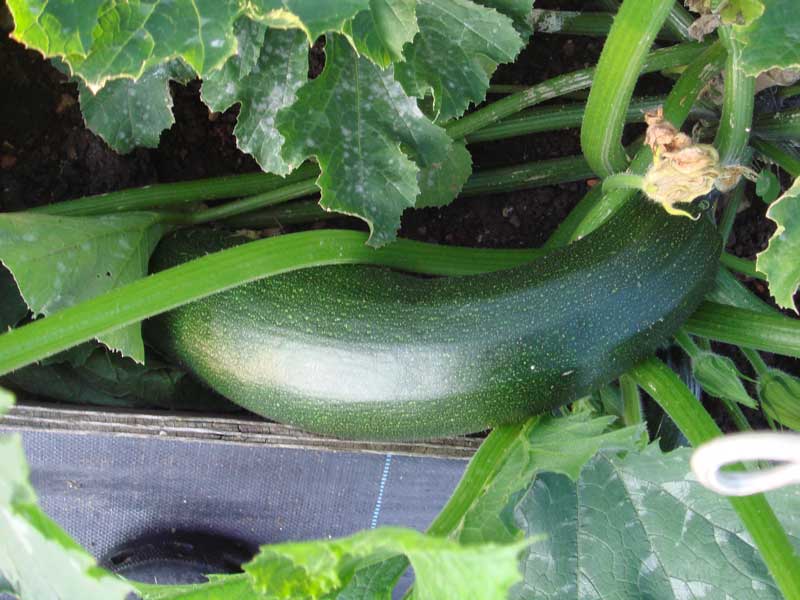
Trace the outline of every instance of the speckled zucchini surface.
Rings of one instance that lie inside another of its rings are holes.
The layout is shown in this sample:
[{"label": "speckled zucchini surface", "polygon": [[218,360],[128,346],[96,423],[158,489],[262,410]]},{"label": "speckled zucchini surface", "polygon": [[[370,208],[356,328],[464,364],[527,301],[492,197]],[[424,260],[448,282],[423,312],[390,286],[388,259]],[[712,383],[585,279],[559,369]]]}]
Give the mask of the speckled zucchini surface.
[{"label": "speckled zucchini surface", "polygon": [[[377,267],[350,265],[305,269],[250,283],[176,309],[146,323],[148,341],[195,373],[212,387],[249,411],[314,432],[359,439],[420,439],[473,432],[560,406],[611,380],[651,353],[694,311],[713,282],[721,241],[710,221],[671,217],[654,204],[634,201],[588,237],[518,268],[493,273],[453,278],[422,278]],[[247,240],[219,230],[181,230],[160,242],[151,264],[156,271]]]}]

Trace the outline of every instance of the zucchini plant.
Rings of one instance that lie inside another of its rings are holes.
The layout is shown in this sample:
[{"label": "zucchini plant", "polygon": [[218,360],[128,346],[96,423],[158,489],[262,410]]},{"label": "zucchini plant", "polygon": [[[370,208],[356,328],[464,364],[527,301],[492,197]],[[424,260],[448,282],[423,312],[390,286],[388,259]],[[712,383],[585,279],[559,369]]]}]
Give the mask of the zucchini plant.
[{"label": "zucchini plant", "polygon": [[[800,281],[800,193],[796,88],[785,87],[800,70],[800,7],[795,0],[692,0],[691,13],[673,0],[609,0],[582,12],[534,9],[532,0],[223,0],[191,2],[7,0],[17,41],[44,54],[77,85],[85,123],[119,153],[154,144],[172,123],[170,83],[202,79],[201,98],[212,112],[240,106],[234,134],[239,148],[253,156],[263,173],[157,185],[90,196],[0,215],[0,261],[4,264],[0,370],[5,386],[28,391],[57,372],[91,387],[85,401],[115,404],[157,391],[164,406],[193,394],[217,402],[192,376],[253,413],[326,434],[360,438],[425,438],[490,430],[451,498],[426,533],[385,527],[341,539],[266,545],[239,575],[210,575],[208,583],[190,586],[144,585],[106,573],[38,508],[18,439],[0,438],[0,590],[26,598],[125,598],[132,590],[146,600],[205,598],[387,598],[409,563],[414,570],[416,598],[562,598],[671,597],[800,598],[799,494],[786,490],[726,500],[702,488],[689,472],[689,447],[662,450],[642,408],[646,399],[695,446],[722,434],[716,420],[655,352],[673,342],[690,358],[696,380],[736,428],[797,427],[798,379],[770,365],[771,353],[800,359],[800,321],[789,316]],[[449,204],[457,198],[589,179],[596,181],[541,248],[524,250],[462,248],[396,239],[403,211]],[[499,64],[513,62],[526,44],[538,44],[538,32],[603,37],[599,63],[520,88],[491,79]],[[579,127],[582,154],[493,169],[472,168],[474,144]],[[755,261],[731,255],[725,247],[752,178],[777,230]],[[659,98],[633,96],[638,82],[652,72],[672,89]],[[319,226],[336,214],[357,217],[368,231]],[[764,302],[733,274],[766,282],[774,304]],[[646,120],[646,135],[624,147],[625,125]],[[295,233],[264,237],[255,232],[276,223],[296,225]],[[309,75],[308,54],[324,47],[324,68]],[[741,373],[720,345],[751,364],[753,380]],[[779,110],[758,112],[763,86]],[[57,577],[41,576],[47,561],[59,562]],[[145,361],[145,346],[160,353],[160,362]],[[2,394],[0,411],[13,402]]]}]

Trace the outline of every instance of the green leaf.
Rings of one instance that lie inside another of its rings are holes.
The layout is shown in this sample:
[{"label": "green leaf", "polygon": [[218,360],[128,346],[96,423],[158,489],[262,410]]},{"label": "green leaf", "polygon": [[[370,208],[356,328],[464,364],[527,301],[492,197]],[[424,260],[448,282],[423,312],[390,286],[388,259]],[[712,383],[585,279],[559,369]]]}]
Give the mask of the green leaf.
[{"label": "green leaf", "polygon": [[694,376],[702,388],[709,394],[717,398],[722,398],[734,401],[753,409],[757,408],[756,404],[746,391],[739,377],[743,377],[731,359],[711,352],[702,352],[692,358],[692,368]]},{"label": "green leaf", "polygon": [[756,194],[767,204],[771,204],[780,194],[781,188],[780,183],[776,175],[771,171],[767,169],[763,169],[758,175],[756,182]]},{"label": "green leaf", "polygon": [[263,21],[272,28],[298,28],[306,33],[309,43],[313,43],[321,34],[332,31],[342,32],[350,20],[363,10],[367,10],[370,6],[370,0],[308,0],[250,0],[248,8],[253,17]]},{"label": "green leaf", "polygon": [[534,0],[473,0],[476,2],[489,8],[493,8],[511,18],[517,30],[525,39],[533,33],[531,22]]},{"label": "green leaf", "polygon": [[800,4],[795,0],[772,0],[765,3],[765,10],[761,16],[747,25],[731,25],[731,39],[742,48],[738,63],[747,74],[753,76],[773,68],[800,68],[800,29],[797,25],[800,21]]},{"label": "green leaf", "polygon": [[16,326],[28,313],[28,309],[20,294],[15,281],[9,270],[0,263],[0,332],[4,332],[10,327]]},{"label": "green leaf", "polygon": [[[559,418],[536,416],[522,424],[503,426],[495,428],[472,459],[457,488],[445,507],[429,528],[430,534],[455,539],[464,544],[483,543],[507,543],[518,539],[522,534],[514,515],[514,508],[530,484],[541,473],[551,471],[576,479],[585,463],[600,449],[628,450],[635,447],[643,429],[637,426],[608,432],[608,427],[616,420],[612,417],[593,418],[586,412]],[[368,567],[359,575],[365,581],[398,577],[403,571],[404,564],[389,561]],[[361,596],[348,597],[348,600],[361,600]]]},{"label": "green leaf", "polygon": [[93,41],[93,31],[98,22],[98,12],[107,0],[82,0],[78,6],[74,0],[50,0],[46,2],[31,0],[7,0],[7,5],[12,14],[15,23],[14,38],[28,46],[38,49],[48,56],[86,55]]},{"label": "green leaf", "polygon": [[434,207],[447,205],[455,199],[461,191],[472,172],[472,158],[464,143],[454,142],[451,146],[444,161],[432,164],[420,170],[418,176],[418,181],[420,192],[415,204],[415,208]]},{"label": "green leaf", "polygon": [[[523,560],[524,582],[513,590],[511,599],[595,597],[599,598],[735,598],[739,600],[777,598],[781,596],[752,541],[727,499],[708,491],[693,479],[688,463],[691,452],[688,448],[663,455],[654,444],[642,453],[630,453],[621,457],[602,452],[584,466],[577,483],[560,474],[542,474],[530,485],[514,512],[526,535],[548,535],[548,543],[531,546]],[[772,495],[771,500],[779,514],[787,515],[786,525],[798,541],[795,515],[800,509],[800,496],[788,489]]]},{"label": "green leaf", "polygon": [[367,57],[384,69],[392,63],[403,60],[403,46],[411,41],[419,30],[415,13],[417,0],[370,0],[370,10],[359,13],[345,28],[345,32],[358,52]]},{"label": "green leaf", "polygon": [[511,510],[530,482],[541,472],[559,473],[576,480],[584,464],[602,448],[612,448],[622,450],[633,449],[642,429],[636,427],[607,431],[610,424],[614,421],[614,417],[590,418],[584,413],[561,418],[535,417],[527,422],[506,449],[503,461],[482,483],[481,493],[473,499],[455,530],[454,537],[463,543],[494,542],[509,542],[519,537],[519,531]]},{"label": "green leaf", "polygon": [[768,280],[770,292],[779,306],[797,311],[793,298],[800,285],[800,178],[798,178],[791,187],[767,209],[767,216],[777,224],[777,229],[770,239],[767,249],[757,255],[756,264],[757,270],[765,274]]},{"label": "green leaf", "polygon": [[172,99],[169,86],[170,79],[185,83],[193,78],[193,72],[176,59],[150,68],[138,79],[116,79],[108,82],[95,94],[80,80],[78,80],[80,106],[87,126],[102,138],[111,148],[120,153],[127,153],[140,146],[157,148],[162,131],[169,128],[175,121],[172,112]]},{"label": "green leaf", "polygon": [[150,69],[161,66],[173,59],[181,59],[195,72],[204,78],[219,68],[232,56],[239,53],[246,63],[248,59],[238,46],[233,24],[242,15],[273,28],[302,30],[310,44],[325,32],[343,32],[357,22],[354,41],[368,55],[380,59],[382,52],[398,59],[404,43],[412,39],[416,29],[412,0],[219,0],[128,0],[124,2],[88,0],[77,3],[72,0],[11,0],[8,4],[15,21],[14,38],[48,57],[61,56],[72,74],[81,78],[92,92],[100,90],[107,81],[120,78],[139,79]]},{"label": "green leaf", "polygon": [[263,24],[241,18],[237,23],[239,47],[247,49],[257,46],[259,50],[256,62],[252,63],[252,55],[248,53],[230,58],[220,70],[214,72],[204,79],[201,91],[203,101],[214,111],[223,111],[238,102],[242,105],[234,131],[239,149],[252,154],[263,170],[283,175],[288,174],[296,165],[288,164],[280,154],[284,139],[275,126],[275,118],[278,110],[291,105],[295,100],[297,90],[307,79],[308,64],[307,60],[308,49],[305,37],[301,31],[267,30]]},{"label": "green leaf", "polygon": [[300,87],[295,104],[278,112],[277,126],[285,140],[282,157],[290,164],[299,164],[309,156],[317,156],[322,172],[317,182],[322,190],[321,205],[327,209],[357,216],[367,222],[371,231],[369,245],[380,246],[395,240],[402,212],[414,204],[419,191],[417,180],[418,167],[399,148],[402,143],[423,167],[446,158],[451,141],[445,132],[431,123],[394,80],[392,66],[383,71],[366,59],[358,57],[342,36],[328,36],[325,69],[320,76]]},{"label": "green leaf", "polygon": [[404,51],[405,61],[395,66],[397,79],[409,95],[423,97],[430,93],[434,99],[434,113],[437,121],[445,121],[463,114],[470,104],[483,101],[489,84],[489,78],[499,63],[512,62],[523,46],[523,40],[514,28],[512,20],[504,15],[468,0],[418,0],[417,18],[420,31]]},{"label": "green leaf", "polygon": [[414,567],[416,582],[414,598],[418,600],[439,600],[443,598],[480,598],[484,600],[505,600],[509,590],[519,580],[518,557],[528,541],[505,545],[489,544],[465,546],[444,538],[429,536],[413,530],[397,528],[382,528],[360,532],[347,538],[286,543],[264,546],[252,561],[244,565],[245,575],[212,576],[208,584],[173,586],[136,585],[144,600],[256,600],[260,598],[272,600],[312,600],[337,597],[341,600],[389,600],[396,578],[362,580],[359,587],[349,587],[344,596],[337,593],[353,579],[357,567],[397,555],[405,555]]},{"label": "green leaf", "polygon": [[0,387],[0,415],[5,414],[14,404],[15,400],[14,395],[10,392]]},{"label": "green leaf", "polygon": [[208,575],[209,582],[204,584],[184,585],[155,585],[134,583],[143,600],[258,600],[265,597],[254,590],[252,579],[242,573],[232,575]]},{"label": "green leaf", "polygon": [[728,24],[748,25],[758,18],[764,13],[765,7],[762,0],[730,0],[724,3],[721,3],[720,14],[723,23]]},{"label": "green leaf", "polygon": [[[241,0],[192,0],[164,1],[130,0],[126,2],[105,2],[100,11],[96,2],[73,4],[73,11],[86,14],[83,18],[87,23],[94,19],[97,23],[92,32],[91,42],[81,53],[63,52],[63,41],[56,39],[56,45],[52,46],[29,34],[29,30],[21,28],[18,21],[14,34],[15,39],[50,56],[62,56],[73,74],[80,77],[92,91],[97,92],[108,80],[120,78],[138,79],[149,69],[175,58],[181,58],[202,77],[219,67],[236,51],[236,42],[232,27],[241,10]],[[53,17],[47,2],[37,18],[40,23]],[[24,10],[33,0],[16,0],[14,4]],[[18,9],[9,5],[16,21]]]},{"label": "green leaf", "polygon": [[780,370],[771,368],[759,376],[757,387],[758,393],[763,409],[768,416],[785,426],[800,432],[800,379]]},{"label": "green leaf", "polygon": [[[147,275],[148,258],[165,229],[157,213],[131,212],[123,214],[94,217],[59,217],[36,213],[9,213],[0,215],[0,259],[12,273],[27,305],[37,315],[48,315],[64,307],[71,306]],[[144,361],[144,352],[139,323],[101,335],[97,339],[111,348],[140,362]]]},{"label": "green leaf", "polygon": [[[102,348],[89,346],[89,352],[81,362],[54,362],[55,358],[69,359],[73,353],[68,351],[48,360],[46,364],[35,364],[19,369],[0,380],[10,387],[36,396],[73,404],[101,406],[152,408],[180,410],[230,411],[232,407],[206,387],[182,370],[148,356],[146,365],[137,364],[132,360],[107,351]],[[75,347],[85,351],[86,344]]]},{"label": "green leaf", "polygon": [[415,575],[415,600],[438,600],[442,598],[473,598],[505,600],[511,586],[520,580],[517,557],[527,542],[502,545],[492,544],[462,545],[447,539],[430,536],[411,530],[396,528],[381,528],[361,532],[344,539],[279,544],[263,547],[254,560],[244,566],[245,572],[253,578],[256,590],[273,598],[291,600],[323,598],[341,588],[352,576],[358,566],[398,554],[404,554],[412,565]]},{"label": "green leaf", "polygon": [[357,570],[352,578],[335,596],[336,600],[391,600],[393,590],[399,578],[409,565],[405,556],[399,555],[380,563]]},{"label": "green leaf", "polygon": [[[36,504],[36,495],[28,480],[29,473],[19,435],[0,436],[0,579],[4,579],[25,600],[125,600],[132,588],[124,581],[98,568],[93,558],[42,512]],[[10,401],[7,391],[0,394],[0,412],[8,408]]]}]

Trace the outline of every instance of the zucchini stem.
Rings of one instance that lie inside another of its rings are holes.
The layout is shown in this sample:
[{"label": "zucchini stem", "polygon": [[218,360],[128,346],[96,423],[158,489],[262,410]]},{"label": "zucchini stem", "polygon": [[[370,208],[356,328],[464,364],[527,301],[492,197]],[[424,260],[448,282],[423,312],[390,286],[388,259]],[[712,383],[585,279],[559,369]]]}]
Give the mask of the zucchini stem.
[{"label": "zucchini stem", "polygon": [[765,157],[776,164],[793,177],[800,177],[800,157],[788,150],[770,141],[754,139],[751,142],[752,147]]},{"label": "zucchini stem", "polygon": [[714,143],[719,153],[722,166],[741,164],[745,154],[752,124],[755,90],[755,78],[747,75],[740,66],[738,42],[731,38],[728,25],[717,29],[721,39],[728,51],[726,61],[722,112]]},{"label": "zucchini stem", "polygon": [[723,241],[723,248],[726,247],[740,205],[744,198],[744,185],[740,182],[729,196],[721,219],[718,228]]},{"label": "zucchini stem", "polygon": [[[491,103],[445,126],[451,137],[461,139],[481,129],[542,102],[590,87],[594,81],[596,68],[590,67],[555,77]],[[685,43],[654,51],[647,56],[640,73],[648,73],[693,62],[708,46],[696,43]]]},{"label": "zucchini stem", "polygon": [[643,190],[645,183],[644,176],[627,173],[615,173],[604,178],[602,186],[603,193],[607,194],[613,191],[620,190]]},{"label": "zucchini stem", "polygon": [[[718,42],[708,48],[687,67],[673,87],[664,105],[664,118],[677,127],[681,126],[687,117],[698,96],[707,83],[719,70],[722,66],[725,55],[725,48]],[[557,230],[559,238],[569,237],[570,242],[583,237],[599,226],[637,193],[630,190],[617,190],[599,200],[594,196],[585,196],[574,210],[580,213],[580,219],[568,217]],[[646,144],[636,154],[628,168],[628,172],[637,175],[644,175],[652,162],[652,152]]]},{"label": "zucchini stem", "polygon": [[720,261],[723,265],[732,270],[752,278],[763,280],[766,280],[766,275],[756,270],[755,261],[740,258],[726,252],[721,253]]},{"label": "zucchini stem", "polygon": [[619,377],[620,390],[623,406],[623,421],[626,426],[638,425],[644,422],[641,402],[641,398],[638,385],[634,379],[626,373]]},{"label": "zucchini stem", "polygon": [[603,178],[626,169],[629,159],[622,145],[622,136],[627,110],[647,53],[673,5],[675,0],[625,0],[619,8],[598,62],[595,80],[591,88],[581,129],[581,146],[589,164],[596,173]]}]

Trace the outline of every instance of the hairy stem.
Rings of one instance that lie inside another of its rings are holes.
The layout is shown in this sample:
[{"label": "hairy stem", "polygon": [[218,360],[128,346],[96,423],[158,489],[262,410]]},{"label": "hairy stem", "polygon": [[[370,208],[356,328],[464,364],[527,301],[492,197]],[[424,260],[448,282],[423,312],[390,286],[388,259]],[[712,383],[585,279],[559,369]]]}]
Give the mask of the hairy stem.
[{"label": "hairy stem", "polygon": [[718,31],[721,39],[728,49],[725,68],[725,80],[722,112],[714,143],[719,153],[722,165],[737,165],[743,161],[752,122],[754,97],[755,93],[755,78],[746,75],[740,65],[740,54],[737,42],[730,37],[728,26],[722,26]]},{"label": "hairy stem", "polygon": [[626,168],[629,160],[621,143],[626,113],[647,53],[673,4],[673,0],[625,0],[618,11],[596,68],[596,79],[591,88],[581,130],[581,146],[589,164],[598,175],[605,177]]}]

